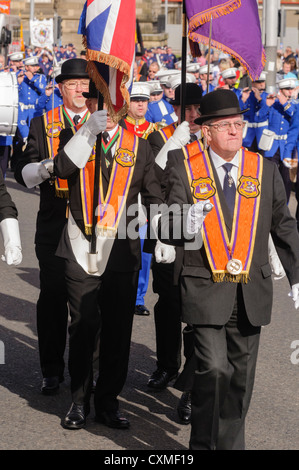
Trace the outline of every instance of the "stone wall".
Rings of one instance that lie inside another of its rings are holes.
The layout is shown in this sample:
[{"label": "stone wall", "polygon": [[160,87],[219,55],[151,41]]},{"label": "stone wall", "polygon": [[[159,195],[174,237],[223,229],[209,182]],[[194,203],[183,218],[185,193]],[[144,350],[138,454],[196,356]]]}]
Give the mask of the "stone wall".
[{"label": "stone wall", "polygon": [[[79,52],[82,48],[82,36],[77,34],[78,24],[84,3],[84,0],[46,0],[39,2],[35,0],[34,5],[34,14],[37,19],[47,19],[53,17],[53,12],[56,11],[58,15],[62,17],[62,44],[73,43]],[[152,47],[158,44],[164,45],[167,44],[167,36],[163,32],[158,33],[158,23],[159,15],[163,15],[164,11],[161,0],[136,0],[136,16],[139,20],[145,47]],[[23,27],[24,31],[29,31],[30,5],[30,1],[20,0],[13,0],[11,3],[11,14],[16,15],[20,14],[23,22]]]}]

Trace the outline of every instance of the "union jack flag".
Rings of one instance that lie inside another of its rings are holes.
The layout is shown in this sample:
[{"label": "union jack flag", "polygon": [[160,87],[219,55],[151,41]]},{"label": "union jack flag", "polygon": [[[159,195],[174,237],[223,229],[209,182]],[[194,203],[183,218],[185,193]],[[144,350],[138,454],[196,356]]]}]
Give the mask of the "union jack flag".
[{"label": "union jack flag", "polygon": [[87,0],[84,6],[80,19],[78,33],[83,35],[83,43],[86,49],[87,67],[88,72],[91,78],[95,83],[96,87],[102,94],[107,105],[110,116],[118,120],[126,113],[130,98],[129,90],[132,83],[132,71],[134,59],[135,47],[136,5],[136,0]]}]

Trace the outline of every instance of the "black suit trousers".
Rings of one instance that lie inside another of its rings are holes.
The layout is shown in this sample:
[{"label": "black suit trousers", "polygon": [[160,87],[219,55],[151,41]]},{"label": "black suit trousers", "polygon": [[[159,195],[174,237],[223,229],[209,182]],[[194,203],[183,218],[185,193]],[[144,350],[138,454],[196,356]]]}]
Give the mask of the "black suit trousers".
[{"label": "black suit trousers", "polygon": [[193,325],[195,345],[196,367],[191,399],[192,403],[191,433],[190,440],[190,450],[243,450],[245,446],[244,431],[245,419],[249,406],[253,388],[260,333],[260,327],[255,327],[250,324],[246,315],[241,289],[238,289],[233,312],[227,324],[223,326],[203,325]]},{"label": "black suit trousers", "polygon": [[181,364],[181,346],[182,342],[181,321],[181,310],[180,289],[178,285],[174,285],[174,263],[168,264],[161,264],[153,260],[152,266],[153,284],[153,291],[159,295],[157,302],[154,308],[154,313],[156,337],[156,345],[157,367],[167,371],[171,374],[177,373]]},{"label": "black suit trousers", "polygon": [[64,259],[55,256],[56,247],[54,246],[36,244],[36,254],[39,262],[40,272],[40,292],[36,307],[37,317],[37,327],[39,350],[40,361],[43,377],[59,376],[61,379],[63,376],[65,364],[64,361],[64,354],[66,345],[68,314],[68,300],[64,272],[65,263]]},{"label": "black suit trousers", "polygon": [[90,399],[93,373],[93,360],[95,344],[99,344],[99,367],[97,384],[95,394],[95,412],[118,410],[118,402],[117,397],[123,388],[127,374],[130,349],[130,344],[138,280],[138,272],[118,272],[106,271],[101,277],[88,275],[76,261],[68,259],[66,263],[66,279],[69,297],[71,321],[69,329],[69,369],[71,380],[71,391],[73,401],[78,404],[88,403]]}]

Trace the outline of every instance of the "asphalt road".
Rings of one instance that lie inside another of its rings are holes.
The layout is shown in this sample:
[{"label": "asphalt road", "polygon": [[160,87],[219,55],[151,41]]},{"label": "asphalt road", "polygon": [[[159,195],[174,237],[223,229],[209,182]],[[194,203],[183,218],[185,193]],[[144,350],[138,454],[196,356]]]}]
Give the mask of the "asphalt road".
[{"label": "asphalt road", "polygon": [[[146,298],[146,303],[152,314],[148,317],[135,316],[128,378],[120,398],[121,411],[131,420],[130,430],[113,430],[94,422],[93,404],[85,429],[73,431],[63,429],[60,424],[71,403],[68,373],[60,389],[59,394],[50,398],[40,394],[41,377],[38,355],[35,316],[35,306],[39,291],[39,272],[34,250],[35,221],[39,203],[39,193],[37,189],[27,190],[18,185],[8,172],[6,181],[8,189],[18,209],[23,249],[23,263],[17,267],[9,267],[1,261],[0,286],[0,450],[103,450],[110,454],[119,450],[159,452],[167,450],[177,454],[188,450],[190,426],[181,425],[177,418],[176,407],[180,393],[170,386],[167,390],[157,393],[149,392],[146,385],[149,376],[155,368],[155,339],[153,309],[156,298],[150,286]],[[274,300],[272,321],[270,325],[262,329],[260,349],[254,391],[246,427],[247,450],[299,450],[298,423],[299,407],[299,310],[295,311],[292,300],[288,297],[289,287],[285,278],[274,283]],[[294,213],[295,203],[293,194],[290,206]]]}]

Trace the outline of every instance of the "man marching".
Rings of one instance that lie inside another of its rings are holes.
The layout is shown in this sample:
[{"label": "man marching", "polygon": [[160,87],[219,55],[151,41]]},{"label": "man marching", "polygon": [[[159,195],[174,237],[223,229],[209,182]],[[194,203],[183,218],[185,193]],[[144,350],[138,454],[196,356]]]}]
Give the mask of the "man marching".
[{"label": "man marching", "polygon": [[238,100],[234,92],[224,89],[219,89],[204,96],[201,102],[201,115],[196,121],[201,127],[209,151],[204,151],[196,141],[181,149],[170,152],[168,160],[169,181],[167,201],[173,212],[162,214],[159,238],[164,242],[178,245],[176,270],[180,273],[183,321],[193,326],[196,364],[192,392],[192,403],[190,449],[195,450],[209,449],[234,450],[245,448],[244,425],[253,389],[261,326],[268,324],[271,318],[272,298],[271,268],[268,256],[268,241],[271,234],[291,287],[291,294],[297,309],[299,305],[299,238],[294,218],[289,213],[283,181],[276,166],[258,154],[246,150],[242,146],[243,119]]},{"label": "man marching", "polygon": [[71,127],[80,122],[85,122],[89,115],[82,92],[89,89],[89,76],[86,71],[86,61],[82,59],[71,59],[63,63],[60,74],[56,77],[63,99],[63,105],[51,110],[43,115],[32,119],[26,148],[16,166],[15,177],[19,183],[29,188],[40,185],[40,207],[37,217],[37,226],[35,238],[36,252],[40,269],[40,292],[36,307],[37,313],[37,326],[40,361],[43,378],[41,390],[43,394],[49,395],[57,392],[64,375],[64,356],[66,341],[68,314],[67,295],[64,274],[64,261],[55,256],[55,254],[62,230],[66,222],[66,214],[68,191],[66,182],[52,177],[53,165],[53,158],[58,150],[60,133],[63,128]]},{"label": "man marching", "polygon": [[[91,117],[69,141],[65,131],[67,143],[54,159],[55,173],[62,178],[67,178],[70,191],[69,217],[56,254],[66,260],[66,279],[70,306],[71,324],[69,330],[70,337],[69,366],[71,381],[72,404],[62,423],[66,429],[78,429],[85,426],[90,407],[90,396],[92,381],[92,358],[96,332],[101,327],[100,339],[99,372],[95,393],[95,404],[96,420],[109,427],[125,429],[131,425],[126,418],[120,415],[118,398],[126,379],[139,271],[141,262],[138,223],[134,224],[138,211],[138,196],[140,192],[148,212],[151,204],[162,204],[162,196],[154,169],[155,161],[149,143],[119,126],[105,110],[97,111],[98,102],[97,91],[92,81],[89,92],[85,94]],[[99,201],[97,219],[97,257],[95,271],[88,264],[93,213],[94,170],[95,154],[100,143],[102,149],[99,187]],[[97,135],[102,132],[102,142],[97,142]]]}]

